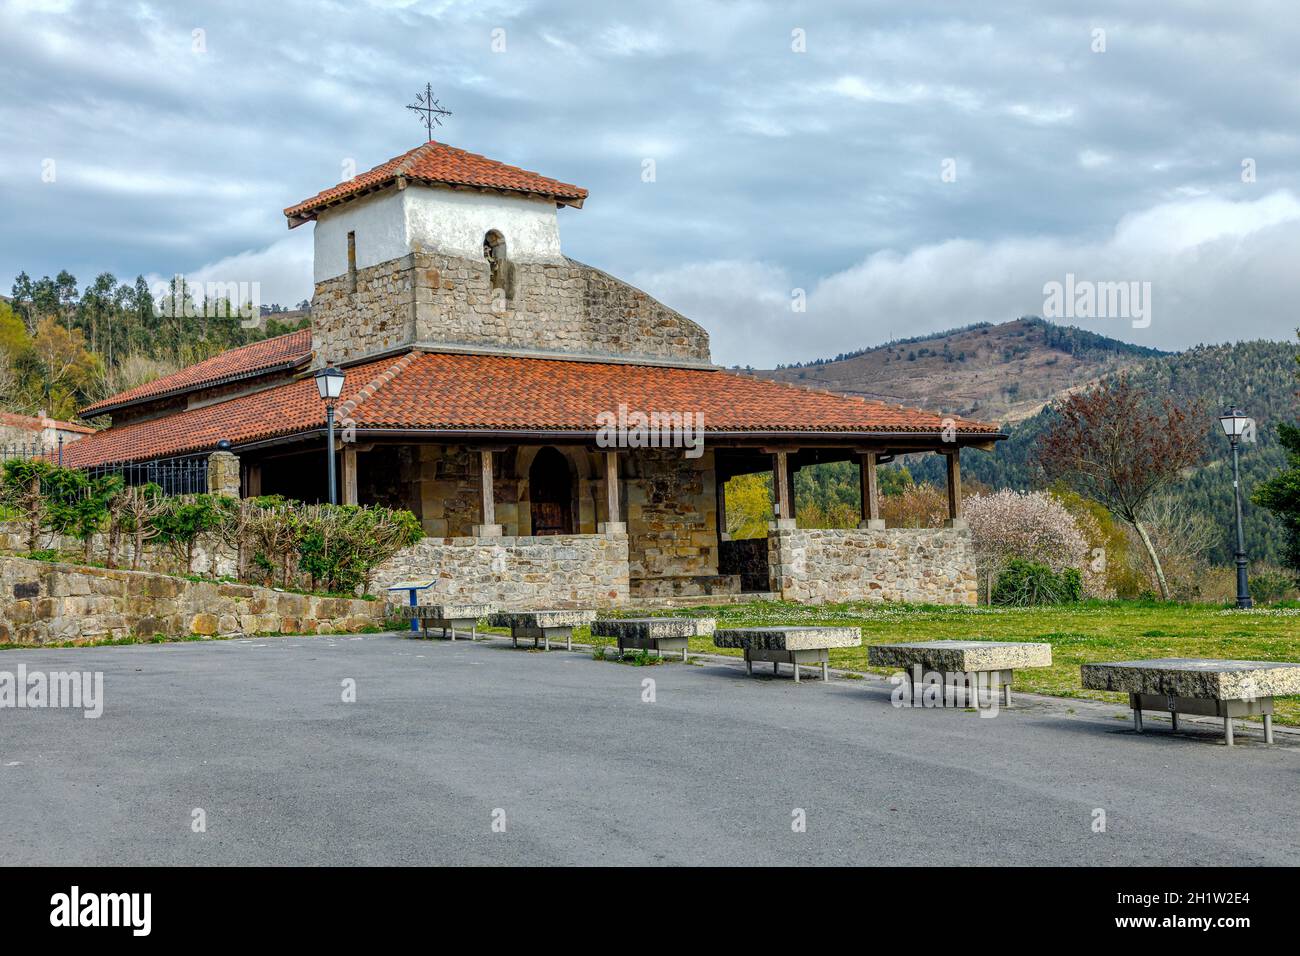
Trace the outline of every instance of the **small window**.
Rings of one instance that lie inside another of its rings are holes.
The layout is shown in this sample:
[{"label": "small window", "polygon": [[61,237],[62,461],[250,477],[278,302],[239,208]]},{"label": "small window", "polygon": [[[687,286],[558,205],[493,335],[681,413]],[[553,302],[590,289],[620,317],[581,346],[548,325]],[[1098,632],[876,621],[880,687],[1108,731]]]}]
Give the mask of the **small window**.
[{"label": "small window", "polygon": [[356,231],[350,231],[347,235],[347,248],[348,288],[350,292],[356,292],[357,286]]}]

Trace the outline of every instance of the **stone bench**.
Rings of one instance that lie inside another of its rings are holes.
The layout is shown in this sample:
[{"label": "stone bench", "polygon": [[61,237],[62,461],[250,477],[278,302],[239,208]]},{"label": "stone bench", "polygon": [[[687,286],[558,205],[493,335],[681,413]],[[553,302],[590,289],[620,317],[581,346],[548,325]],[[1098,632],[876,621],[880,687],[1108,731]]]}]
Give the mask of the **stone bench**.
[{"label": "stone bench", "polygon": [[966,675],[995,674],[1003,690],[1003,706],[1010,707],[1014,670],[1018,668],[1051,666],[1051,645],[1043,643],[943,640],[925,642],[910,642],[871,646],[868,650],[868,660],[871,665],[881,667],[897,667],[905,674],[912,689],[914,703],[916,683],[924,683],[924,672],[944,674],[943,685],[954,687],[954,702],[958,683],[964,684],[975,694],[974,705],[978,706],[978,677],[973,681]]},{"label": "stone bench", "polygon": [[450,634],[451,641],[456,641],[456,629],[469,630],[471,641],[476,640],[477,621],[492,614],[495,609],[491,604],[444,604],[442,605],[418,605],[408,608],[408,612],[422,625],[423,631],[427,637],[430,626],[441,629],[444,639]]},{"label": "stone bench", "polygon": [[489,623],[494,627],[509,627],[513,643],[517,648],[520,638],[532,640],[535,648],[541,640],[545,650],[549,650],[551,640],[564,638],[567,650],[572,650],[572,633],[575,628],[593,623],[596,615],[595,610],[537,610],[531,611],[493,613],[489,617]]},{"label": "stone bench", "polygon": [[1273,696],[1300,695],[1300,663],[1183,658],[1166,658],[1152,660],[1083,664],[1081,668],[1082,684],[1087,689],[1126,692],[1134,715],[1134,730],[1139,733],[1143,731],[1142,710],[1170,712],[1175,733],[1180,713],[1222,717],[1227,746],[1234,745],[1233,719],[1262,715],[1266,743],[1273,743],[1272,724]]},{"label": "stone bench", "polygon": [[777,674],[781,663],[792,664],[796,684],[800,679],[800,666],[821,664],[823,681],[829,681],[829,649],[833,647],[852,647],[861,645],[861,629],[854,627],[797,626],[787,627],[767,626],[716,630],[712,640],[718,648],[743,648],[747,673],[752,674],[753,661],[771,661]]},{"label": "stone bench", "polygon": [[660,617],[656,618],[617,618],[597,619],[591,626],[591,634],[596,637],[611,637],[617,639],[620,658],[627,648],[654,650],[662,657],[664,651],[680,651],[682,662],[687,661],[690,637],[703,636],[713,633],[716,627],[716,618],[675,617]]}]

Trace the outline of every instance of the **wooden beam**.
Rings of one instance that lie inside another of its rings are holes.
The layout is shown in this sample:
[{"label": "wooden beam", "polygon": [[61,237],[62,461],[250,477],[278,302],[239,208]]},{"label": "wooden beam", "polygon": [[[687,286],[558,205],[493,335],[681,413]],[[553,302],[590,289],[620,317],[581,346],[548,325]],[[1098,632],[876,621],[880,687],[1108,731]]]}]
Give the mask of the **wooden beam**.
[{"label": "wooden beam", "polygon": [[794,518],[790,489],[789,451],[781,450],[773,453],[773,483],[775,514],[777,519]]},{"label": "wooden beam", "polygon": [[719,472],[715,472],[716,508],[716,528],[719,541],[730,540],[727,523],[726,506],[726,481]]},{"label": "wooden beam", "polygon": [[962,521],[962,505],[960,467],[960,449],[944,452],[947,468],[947,490],[950,521],[955,524]]},{"label": "wooden beam", "polygon": [[879,507],[877,467],[877,456],[875,452],[867,452],[860,455],[861,512],[861,520],[867,523],[880,520]]},{"label": "wooden beam", "polygon": [[620,513],[618,466],[618,454],[613,451],[605,451],[605,475],[607,498],[607,523],[617,523],[621,522]]},{"label": "wooden beam", "polygon": [[493,483],[493,451],[484,449],[480,452],[481,464],[482,525],[487,526],[496,525]]},{"label": "wooden beam", "polygon": [[342,505],[358,505],[357,458],[357,448],[349,443],[342,448]]}]

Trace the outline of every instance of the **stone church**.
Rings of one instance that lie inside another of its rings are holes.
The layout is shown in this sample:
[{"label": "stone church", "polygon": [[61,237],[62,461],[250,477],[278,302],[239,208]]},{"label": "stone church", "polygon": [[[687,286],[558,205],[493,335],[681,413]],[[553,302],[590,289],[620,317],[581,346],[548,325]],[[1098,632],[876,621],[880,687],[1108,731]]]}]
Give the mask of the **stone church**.
[{"label": "stone church", "polygon": [[[432,141],[285,209],[289,229],[314,224],[314,288],[310,328],[236,349],[83,409],[83,417],[112,416],[110,427],[67,448],[68,465],[87,466],[191,456],[210,457],[212,490],[247,496],[278,494],[310,502],[327,498],[327,453],[335,458],[342,502],[407,507],[419,517],[428,536],[385,568],[386,579],[434,578],[433,595],[513,606],[613,606],[637,599],[736,599],[745,593],[808,601],[867,599],[974,604],[976,584],[969,535],[961,516],[960,453],[964,447],[987,451],[1003,435],[992,425],[754,378],[714,366],[703,327],[619,279],[563,255],[559,218],[581,208],[589,195],[579,187]],[[942,454],[947,462],[950,516],[943,529],[886,528],[878,513],[876,464],[917,451]],[[854,529],[802,529],[796,523],[792,489],[799,468],[846,459],[858,463],[863,521]],[[770,474],[774,506],[767,538],[731,541],[726,529],[726,483],[732,476]],[[327,363],[344,374],[335,447],[326,449],[326,409],[312,376]]]}]

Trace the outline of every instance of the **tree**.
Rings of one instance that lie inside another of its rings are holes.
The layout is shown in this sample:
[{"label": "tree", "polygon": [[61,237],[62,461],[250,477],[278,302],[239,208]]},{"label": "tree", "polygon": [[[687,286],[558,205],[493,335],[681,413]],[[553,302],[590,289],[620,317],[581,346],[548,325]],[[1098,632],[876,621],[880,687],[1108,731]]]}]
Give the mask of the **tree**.
[{"label": "tree", "polygon": [[167,503],[160,486],[154,483],[147,483],[143,485],[125,488],[113,501],[111,505],[108,566],[114,567],[116,559],[117,535],[125,533],[131,536],[133,544],[131,570],[138,570],[146,541],[158,536],[163,531],[156,523],[157,517],[165,510]]},{"label": "tree", "polygon": [[12,459],[4,462],[0,472],[0,504],[22,516],[24,524],[27,550],[31,552],[38,550],[40,534],[45,525],[48,511],[47,500],[42,487],[43,480],[54,470],[52,465],[43,459]]},{"label": "tree", "polygon": [[1089,592],[1100,595],[1106,592],[1104,574],[1094,568],[1090,537],[1096,537],[1096,529],[1082,527],[1082,520],[1073,514],[1053,495],[1043,491],[1020,492],[1004,489],[995,493],[971,495],[964,500],[963,511],[971,530],[978,565],[991,597],[993,580],[1016,558],[1045,565],[1056,573],[1072,568],[1080,572]]},{"label": "tree", "polygon": [[199,537],[218,530],[227,512],[220,497],[203,494],[168,498],[152,522],[159,530],[159,539],[170,547],[177,557],[183,560],[188,574],[193,574],[194,550]]},{"label": "tree", "polygon": [[86,349],[84,339],[79,331],[70,331],[60,326],[54,318],[48,317],[40,320],[30,350],[32,375],[39,379],[39,385],[32,383],[48,413],[55,417],[73,417],[80,403],[90,395],[102,377],[102,364],[98,357]]},{"label": "tree", "polygon": [[1257,486],[1251,500],[1256,504],[1272,512],[1282,524],[1285,534],[1283,561],[1300,576],[1300,426],[1281,422],[1277,428],[1278,440],[1287,453],[1287,467],[1274,476]]},{"label": "tree", "polygon": [[1125,377],[1115,378],[1084,392],[1072,394],[1054,405],[1054,419],[1038,441],[1037,462],[1049,479],[1058,480],[1085,497],[1104,505],[1109,511],[1134,529],[1148,556],[1163,598],[1169,600],[1170,591],[1158,554],[1144,523],[1147,507],[1187,469],[1201,462],[1205,435],[1188,421],[1201,417],[1198,409],[1189,414],[1167,399],[1158,404],[1151,401]]}]

